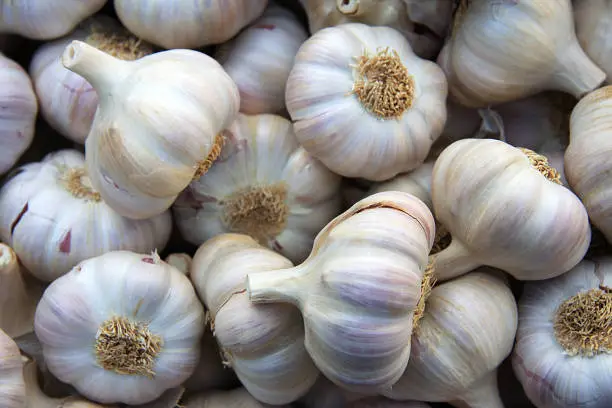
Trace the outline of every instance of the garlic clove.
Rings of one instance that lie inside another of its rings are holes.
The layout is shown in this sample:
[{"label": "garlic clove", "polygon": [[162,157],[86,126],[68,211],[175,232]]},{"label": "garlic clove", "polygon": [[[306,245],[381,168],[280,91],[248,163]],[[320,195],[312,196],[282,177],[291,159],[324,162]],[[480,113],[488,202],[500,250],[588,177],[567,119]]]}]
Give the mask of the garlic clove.
[{"label": "garlic clove", "polygon": [[0,405],[4,408],[24,408],[26,401],[26,387],[24,382],[23,369],[24,362],[20,353],[19,349],[13,340],[5,332],[0,329]]}]

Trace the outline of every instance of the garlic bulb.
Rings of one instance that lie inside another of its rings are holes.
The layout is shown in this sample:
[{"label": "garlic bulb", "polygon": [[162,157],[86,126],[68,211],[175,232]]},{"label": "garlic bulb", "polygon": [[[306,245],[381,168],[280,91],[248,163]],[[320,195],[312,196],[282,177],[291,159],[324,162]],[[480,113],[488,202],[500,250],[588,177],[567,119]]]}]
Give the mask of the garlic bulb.
[{"label": "garlic bulb", "polygon": [[199,0],[195,1],[179,0],[170,1],[164,0],[143,0],[139,1],[125,0],[114,0],[114,7],[121,22],[132,32],[138,36],[150,42],[169,49],[182,48],[198,48],[206,45],[223,43],[233,37],[244,27],[261,15],[269,0]]},{"label": "garlic bulb", "polygon": [[0,4],[0,33],[12,33],[36,40],[48,40],[60,37],[72,31],[79,23],[97,12],[103,7],[107,0],[29,0],[11,1],[2,0]]},{"label": "garlic bulb", "polygon": [[30,145],[34,136],[35,124],[38,108],[37,101],[30,78],[23,68],[18,64],[5,56],[0,51],[0,107],[3,107],[0,111],[0,174],[7,172],[17,161]]},{"label": "garlic bulb", "polygon": [[302,43],[307,39],[308,35],[293,13],[282,7],[272,3],[266,10],[261,17],[232,40],[224,44],[218,49],[216,57],[225,70],[237,85],[240,92],[240,111],[248,114],[271,113],[278,113],[285,109],[285,86],[297,52]]},{"label": "garlic bulb", "polygon": [[496,373],[497,368],[511,352],[517,327],[517,307],[513,294],[503,278],[494,276],[487,268],[482,268],[456,279],[434,287],[426,302],[424,315],[413,337],[411,357],[406,370],[398,382],[383,394],[394,399],[408,399],[435,402],[448,402],[457,407],[482,408],[504,408],[498,393]]},{"label": "garlic bulb", "polygon": [[61,60],[65,67],[87,79],[98,93],[99,105],[86,142],[86,160],[92,184],[111,208],[126,217],[137,219],[149,218],[165,211],[194,177],[204,173],[218,154],[222,140],[219,132],[229,126],[239,109],[239,95],[235,84],[216,61],[202,53],[190,50],[173,50],[156,53],[133,61],[120,60],[83,42],[73,41],[65,50]]},{"label": "garlic bulb", "polygon": [[606,74],[590,60],[580,46],[575,34],[570,0],[552,0],[542,1],[534,0],[512,1],[471,0],[465,11],[456,18],[454,32],[438,57],[438,61],[448,77],[450,97],[467,107],[483,107],[519,99],[547,89],[567,92],[578,98],[596,88],[604,81]]},{"label": "garlic bulb", "polygon": [[85,397],[101,403],[114,403],[141,404],[154,400],[166,390],[179,385],[190,376],[197,364],[199,356],[199,345],[204,326],[204,310],[188,278],[183,274],[161,260],[157,254],[143,255],[127,251],[113,251],[81,262],[67,274],[55,280],[46,290],[36,310],[35,331],[42,345],[45,361],[50,371],[60,380],[72,385]]},{"label": "garlic bulb", "polygon": [[319,374],[304,346],[304,328],[299,310],[291,305],[251,305],[245,287],[247,273],[288,268],[293,266],[289,260],[267,248],[262,247],[252,238],[239,234],[223,234],[210,239],[199,248],[194,256],[190,277],[200,297],[210,313],[213,332],[229,365],[233,368],[245,388],[259,401],[276,405],[292,403],[306,393],[315,382]]},{"label": "garlic bulb", "polygon": [[293,268],[249,273],[247,277],[247,289],[252,303],[288,302],[296,305],[302,311],[306,331],[305,345],[315,364],[328,379],[347,390],[363,393],[373,393],[388,388],[398,380],[408,363],[413,325],[422,312],[422,301],[428,288],[429,276],[425,271],[434,237],[434,219],[428,208],[414,196],[398,192],[382,192],[365,198],[334,219],[317,235],[312,252],[305,262]]},{"label": "garlic bulb", "polygon": [[[202,393],[188,399],[184,407],[185,408],[260,408],[270,407],[270,405],[264,404],[259,402],[251,396],[245,388],[239,388],[229,391],[215,391],[208,393]],[[276,407],[281,408],[283,407],[277,405]]]},{"label": "garlic bulb", "polygon": [[188,276],[192,261],[192,257],[185,253],[172,253],[167,256],[164,261],[174,267],[181,272]]},{"label": "garlic bulb", "polygon": [[96,92],[85,78],[67,69],[62,65],[60,57],[66,46],[74,40],[81,40],[117,58],[125,60],[134,60],[154,52],[150,46],[128,33],[113,20],[99,17],[88,22],[86,26],[61,39],[44,44],[36,50],[32,58],[29,69],[39,101],[42,116],[56,131],[75,142],[83,144],[89,132],[98,103],[98,97]]},{"label": "garlic bulb", "polygon": [[432,173],[435,161],[429,161],[424,163],[416,169],[409,173],[401,174],[387,181],[376,183],[372,186],[367,195],[385,191],[398,191],[410,194],[420,199],[433,212],[433,204],[431,196],[431,191]]},{"label": "garlic bulb", "polygon": [[316,33],[301,46],[287,83],[286,104],[293,121],[297,139],[306,150],[337,174],[347,177],[359,177],[377,181],[385,180],[418,167],[425,159],[433,142],[442,132],[446,118],[445,100],[447,95],[446,79],[441,69],[434,63],[421,59],[414,54],[405,38],[395,29],[384,27],[370,27],[363,24],[353,23],[324,29]]},{"label": "garlic bulb", "polygon": [[612,3],[607,0],[573,0],[574,19],[577,38],[580,44],[586,53],[607,75],[607,84],[612,78],[612,41],[609,40],[612,33],[610,24],[612,17]]},{"label": "garlic bulb", "polygon": [[519,302],[519,324],[516,344],[512,357],[514,371],[529,399],[537,408],[606,408],[612,405],[612,389],[610,369],[612,363],[610,329],[610,305],[612,301],[610,286],[612,282],[612,258],[605,257],[592,260],[584,260],[569,272],[557,278],[539,282],[531,282],[526,285]]},{"label": "garlic bulb", "polygon": [[114,250],[131,250],[139,252],[149,252],[155,249],[162,251],[170,236],[172,225],[171,215],[168,211],[148,219],[134,220],[120,216],[101,199],[100,195],[92,186],[82,153],[75,150],[61,150],[47,155],[42,162],[25,164],[0,190],[0,239],[11,245],[26,268],[35,276],[44,281],[51,281],[66,273],[78,263],[86,259]]},{"label": "garlic bulb", "polygon": [[240,113],[235,122],[223,132],[224,146],[217,160],[205,176],[193,181],[179,197],[173,207],[176,221],[184,239],[198,246],[208,239],[226,232],[234,232],[250,235],[260,243],[282,254],[294,262],[300,262],[305,259],[312,248],[315,235],[334,217],[341,211],[339,194],[340,178],[308,154],[298,143],[294,136],[291,122],[279,116],[267,114],[248,116]]},{"label": "garlic bulb", "polygon": [[26,399],[26,392],[22,369],[23,367],[23,361],[19,349],[13,340],[4,332],[0,328],[0,406],[4,408],[24,408]]},{"label": "garlic bulb", "polygon": [[433,260],[436,277],[441,281],[463,274],[481,265],[489,265],[503,270],[520,280],[538,280],[551,278],[567,272],[583,258],[589,246],[591,234],[587,213],[579,199],[568,189],[562,186],[558,172],[549,165],[546,158],[527,149],[519,149],[494,139],[464,139],[456,142],[445,149],[435,163],[432,178],[432,194],[434,210],[437,219],[450,232],[452,240],[449,246],[435,255]]},{"label": "garlic bulb", "polygon": [[591,222],[605,235],[608,242],[612,242],[612,220],[609,215],[612,208],[612,201],[608,201],[612,190],[612,184],[608,180],[608,176],[612,167],[612,144],[610,140],[611,132],[608,127],[612,124],[609,113],[612,108],[612,86],[606,86],[595,91],[586,96],[575,106],[570,118],[570,143],[565,153],[564,161],[566,176],[571,187],[579,196],[587,209]]}]

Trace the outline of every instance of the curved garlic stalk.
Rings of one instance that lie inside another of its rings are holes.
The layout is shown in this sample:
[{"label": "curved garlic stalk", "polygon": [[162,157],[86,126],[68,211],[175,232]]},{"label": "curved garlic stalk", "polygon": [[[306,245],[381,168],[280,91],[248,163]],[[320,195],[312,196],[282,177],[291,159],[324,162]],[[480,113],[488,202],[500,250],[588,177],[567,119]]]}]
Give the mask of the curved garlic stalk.
[{"label": "curved garlic stalk", "polygon": [[612,59],[610,56],[612,52],[612,46],[611,35],[612,3],[606,0],[573,0],[572,6],[574,13],[574,18],[576,33],[579,42],[586,53],[607,75],[606,82],[609,83],[612,78]]},{"label": "curved garlic stalk", "polygon": [[190,270],[192,262],[192,257],[185,253],[172,253],[167,256],[164,261],[174,267],[185,275],[189,275]]},{"label": "curved garlic stalk", "polygon": [[24,408],[26,401],[26,390],[23,373],[23,367],[24,363],[19,349],[13,340],[5,333],[0,328],[0,406],[4,408]]},{"label": "curved garlic stalk", "polygon": [[484,267],[461,277],[434,287],[426,302],[424,314],[413,336],[411,357],[406,370],[398,382],[382,394],[394,399],[403,400],[408,399],[435,402],[449,402],[456,407],[475,408],[503,408],[497,387],[496,371],[498,366],[511,352],[517,327],[517,306],[513,295],[503,276],[495,276],[496,272]]},{"label": "curved garlic stalk", "polygon": [[531,282],[526,285],[519,303],[519,324],[516,344],[512,357],[514,371],[529,399],[537,408],[565,408],[570,407],[593,408],[606,408],[612,405],[612,378],[610,368],[612,364],[612,341],[610,337],[610,325],[612,301],[612,257],[603,257],[592,260],[584,260],[569,272],[559,277],[541,282]]},{"label": "curved garlic stalk", "polygon": [[245,388],[239,388],[229,391],[215,391],[199,394],[189,398],[187,398],[183,408],[227,408],[231,407],[240,408],[270,408],[274,407],[281,408],[290,408],[286,405],[276,405],[272,406],[267,404],[261,403],[251,396]]},{"label": "curved garlic stalk", "polygon": [[375,183],[367,193],[369,195],[385,191],[398,191],[410,194],[420,199],[433,212],[433,204],[431,196],[431,191],[432,173],[435,161],[429,161],[424,163],[416,169],[409,173],[401,174],[387,181]]}]

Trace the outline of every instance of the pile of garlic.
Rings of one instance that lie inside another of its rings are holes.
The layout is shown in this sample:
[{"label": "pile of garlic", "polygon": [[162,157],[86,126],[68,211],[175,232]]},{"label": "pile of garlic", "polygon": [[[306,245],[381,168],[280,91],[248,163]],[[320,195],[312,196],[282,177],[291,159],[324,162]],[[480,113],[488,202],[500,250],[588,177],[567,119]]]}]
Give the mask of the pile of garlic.
[{"label": "pile of garlic", "polygon": [[612,193],[612,53],[612,3],[606,0],[88,0],[0,1],[0,408],[292,408],[430,408],[612,408]]}]

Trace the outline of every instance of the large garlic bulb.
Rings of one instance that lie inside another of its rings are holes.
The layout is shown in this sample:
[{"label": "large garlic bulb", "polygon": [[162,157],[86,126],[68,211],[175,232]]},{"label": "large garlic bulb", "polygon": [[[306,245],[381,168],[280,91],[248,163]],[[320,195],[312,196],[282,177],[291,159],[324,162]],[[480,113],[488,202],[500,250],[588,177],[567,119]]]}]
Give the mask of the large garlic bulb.
[{"label": "large garlic bulb", "polygon": [[127,251],[114,251],[82,262],[65,275],[55,280],[46,290],[36,310],[35,331],[43,347],[44,358],[49,369],[58,379],[73,386],[84,396],[94,401],[105,403],[123,402],[129,404],[141,404],[154,400],[166,390],[179,385],[190,376],[198,362],[200,338],[204,328],[204,310],[189,280],[184,274],[162,261],[157,254],[143,255]]},{"label": "large garlic bulb", "polygon": [[37,49],[32,58],[29,69],[39,101],[41,114],[48,123],[57,131],[73,141],[83,144],[89,132],[98,104],[98,97],[94,88],[81,76],[67,69],[63,66],[60,58],[66,46],[74,40],[81,40],[117,58],[125,60],[134,60],[153,53],[153,48],[125,31],[114,20],[98,17],[66,37],[43,45]]},{"label": "large garlic bulb", "polygon": [[20,65],[0,53],[0,175],[8,171],[17,161],[30,145],[34,136],[35,124],[38,108],[38,102],[29,76]]},{"label": "large garlic bulb", "polygon": [[512,357],[514,371],[528,397],[537,408],[607,408],[612,406],[612,354],[611,323],[612,293],[612,258],[606,257],[592,260],[584,260],[569,272],[557,278],[539,282],[531,282],[526,285],[519,302],[519,325],[516,344]]},{"label": "large garlic bulb", "polygon": [[138,1],[128,0],[114,0],[114,6],[120,20],[131,32],[148,41],[168,49],[183,48],[196,48],[211,44],[220,44],[230,39],[244,27],[258,17],[265,10],[268,0],[142,0]]},{"label": "large garlic bulb", "polygon": [[609,83],[612,78],[612,43],[611,39],[612,31],[612,3],[608,0],[573,0],[572,7],[573,5],[576,34],[580,44],[586,53],[607,75],[606,82]]},{"label": "large garlic bulb", "polygon": [[239,95],[235,84],[216,61],[205,54],[191,50],[173,50],[156,53],[133,61],[120,60],[83,42],[73,40],[62,56],[62,62],[65,67],[87,79],[98,93],[99,105],[86,142],[86,160],[92,183],[109,206],[123,216],[138,219],[151,217],[165,211],[193,178],[204,173],[218,154],[222,140],[219,132],[229,126],[239,108]]},{"label": "large garlic bulb", "polygon": [[340,179],[300,147],[293,133],[291,122],[279,116],[267,114],[249,116],[240,114],[237,119],[223,134],[225,141],[219,157],[206,175],[192,182],[179,197],[173,207],[177,224],[184,238],[197,246],[208,239],[224,232],[233,232],[247,234],[257,239],[261,244],[277,251],[295,262],[300,262],[306,258],[311,250],[315,235],[334,217],[341,212],[339,195]]},{"label": "large garlic bulb", "polygon": [[422,313],[424,287],[428,288],[429,276],[425,271],[434,237],[434,219],[426,205],[412,195],[398,192],[382,192],[365,198],[334,219],[317,235],[312,252],[305,262],[293,268],[249,273],[247,277],[247,288],[251,301],[255,303],[288,302],[296,305],[302,312],[306,332],[305,345],[314,362],[324,375],[338,385],[348,390],[363,393],[376,393],[393,385],[402,374],[410,357],[410,341],[414,324]]},{"label": "large garlic bulb", "polygon": [[394,399],[408,399],[435,402],[447,401],[457,407],[482,408],[503,408],[497,386],[497,368],[511,352],[517,328],[517,307],[513,294],[503,278],[495,276],[483,267],[466,275],[434,287],[426,302],[424,315],[413,337],[411,357],[406,370],[398,382],[384,394]]},{"label": "large garlic bulb", "polygon": [[0,406],[4,408],[24,408],[26,400],[26,392],[23,374],[23,360],[17,345],[5,332],[0,329]]},{"label": "large garlic bulb", "polygon": [[287,83],[286,104],[293,121],[297,139],[303,147],[334,172],[346,177],[359,177],[377,181],[384,180],[417,167],[424,161],[433,142],[442,132],[446,118],[445,100],[447,95],[446,79],[441,69],[434,63],[417,57],[404,37],[396,30],[386,27],[370,27],[363,24],[352,23],[324,29],[316,33],[301,46]]},{"label": "large garlic bulb", "polygon": [[578,98],[596,88],[604,81],[606,74],[590,60],[580,46],[575,34],[570,0],[531,0],[511,1],[471,0],[465,11],[457,15],[453,34],[439,55],[438,61],[448,76],[450,97],[466,106],[483,107],[519,99],[547,89],[564,91]]},{"label": "large garlic bulb", "polygon": [[259,305],[251,304],[245,286],[247,273],[288,268],[293,266],[289,260],[269,249],[263,247],[250,237],[238,234],[223,234],[209,240],[198,249],[194,257],[190,277],[200,297],[209,311],[214,334],[228,363],[234,370],[245,388],[259,401],[276,405],[291,403],[305,394],[315,382],[319,374],[304,346],[304,326],[298,309],[289,304]]},{"label": "large garlic bulb", "polygon": [[567,272],[583,258],[589,246],[591,234],[587,212],[577,196],[562,184],[558,172],[550,166],[546,158],[529,150],[516,148],[498,140],[490,139],[463,139],[452,144],[444,150],[435,163],[432,178],[432,196],[436,219],[450,231],[452,240],[449,246],[434,256],[435,276],[442,281],[470,271],[480,265],[489,265],[503,270],[520,280],[538,280],[551,278]]},{"label": "large garlic bulb", "polygon": [[120,216],[101,199],[100,195],[92,186],[82,153],[75,150],[61,150],[47,155],[42,162],[25,164],[0,190],[0,239],[11,245],[26,268],[35,276],[44,281],[51,281],[68,272],[78,263],[86,259],[114,250],[130,250],[138,252],[149,252],[156,249],[162,251],[170,236],[172,224],[171,213],[167,211],[148,219],[134,220]]}]

